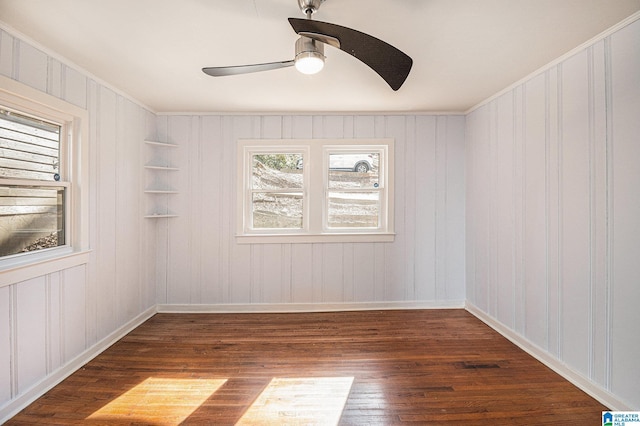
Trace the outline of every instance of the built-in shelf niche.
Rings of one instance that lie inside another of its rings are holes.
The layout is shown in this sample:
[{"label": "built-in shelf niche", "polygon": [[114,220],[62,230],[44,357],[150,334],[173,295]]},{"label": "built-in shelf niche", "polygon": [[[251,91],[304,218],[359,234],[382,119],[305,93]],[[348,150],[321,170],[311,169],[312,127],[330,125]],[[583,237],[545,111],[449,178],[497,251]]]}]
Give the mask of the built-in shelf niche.
[{"label": "built-in shelf niche", "polygon": [[180,193],[171,185],[175,177],[175,172],[179,171],[179,168],[174,166],[171,153],[173,149],[179,148],[179,145],[149,140],[145,140],[145,185],[144,193],[147,199],[146,213],[145,218],[168,218],[177,217],[178,215],[174,213],[171,207],[172,203],[172,195]]}]

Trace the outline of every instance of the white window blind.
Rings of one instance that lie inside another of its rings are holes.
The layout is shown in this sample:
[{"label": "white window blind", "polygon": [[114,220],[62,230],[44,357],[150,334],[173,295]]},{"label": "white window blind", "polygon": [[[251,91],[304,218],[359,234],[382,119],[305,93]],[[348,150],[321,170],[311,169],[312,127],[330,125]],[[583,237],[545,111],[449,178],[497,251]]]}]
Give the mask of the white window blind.
[{"label": "white window blind", "polygon": [[61,177],[60,155],[62,126],[38,118],[27,116],[12,110],[0,108],[0,256],[6,256],[61,246],[65,244],[65,201],[67,184]]}]

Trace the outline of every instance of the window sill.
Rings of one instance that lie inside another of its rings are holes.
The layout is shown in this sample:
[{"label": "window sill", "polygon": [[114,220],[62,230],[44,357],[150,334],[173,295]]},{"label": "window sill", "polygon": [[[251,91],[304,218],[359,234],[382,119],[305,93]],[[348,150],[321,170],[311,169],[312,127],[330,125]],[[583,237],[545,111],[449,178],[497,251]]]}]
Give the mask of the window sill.
[{"label": "window sill", "polygon": [[311,234],[303,235],[265,234],[243,235],[236,235],[236,242],[240,244],[277,244],[300,243],[360,243],[383,242],[393,242],[395,237],[395,233],[359,234],[344,234]]},{"label": "window sill", "polygon": [[16,261],[0,263],[0,288],[59,271],[88,263],[90,251],[80,251],[62,250],[48,253],[35,259],[31,256],[27,259]]}]

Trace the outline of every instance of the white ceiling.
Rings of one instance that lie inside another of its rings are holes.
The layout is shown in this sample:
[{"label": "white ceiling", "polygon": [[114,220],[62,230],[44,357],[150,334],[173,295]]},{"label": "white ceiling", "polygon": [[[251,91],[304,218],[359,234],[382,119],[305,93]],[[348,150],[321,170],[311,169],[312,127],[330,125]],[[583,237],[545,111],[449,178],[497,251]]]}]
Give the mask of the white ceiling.
[{"label": "white ceiling", "polygon": [[303,17],[295,0],[0,0],[0,21],[129,95],[157,112],[380,112],[429,111],[450,112],[466,110],[604,31],[640,9],[640,0],[367,0],[327,0],[313,19],[350,27],[385,40],[414,58],[413,69],[403,87],[396,93],[376,74],[366,66],[340,50],[327,46],[325,52],[327,58],[324,70],[316,76],[305,76],[290,68],[254,74],[214,78],[201,73],[201,67],[292,60],[296,36],[287,21],[287,17]]}]

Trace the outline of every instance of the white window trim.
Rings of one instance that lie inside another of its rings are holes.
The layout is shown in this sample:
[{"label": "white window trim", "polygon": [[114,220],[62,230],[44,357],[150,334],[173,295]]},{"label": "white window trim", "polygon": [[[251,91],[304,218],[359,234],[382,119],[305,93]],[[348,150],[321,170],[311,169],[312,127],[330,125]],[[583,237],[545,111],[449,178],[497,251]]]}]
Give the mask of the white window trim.
[{"label": "white window trim", "polygon": [[[237,211],[236,242],[253,244],[260,243],[316,243],[391,242],[395,240],[393,207],[394,195],[393,191],[394,185],[394,139],[284,139],[238,140],[237,147]],[[380,178],[381,184],[386,191],[380,191],[388,197],[381,200],[381,206],[385,209],[381,212],[382,230],[366,229],[355,232],[351,229],[326,228],[324,215],[326,210],[324,205],[326,197],[308,197],[308,193],[323,194],[327,186],[328,166],[324,163],[322,178],[310,180],[311,167],[303,167],[304,180],[309,183],[309,187],[304,189],[303,222],[303,229],[261,230],[250,229],[248,225],[251,220],[251,188],[252,168],[244,166],[251,163],[251,157],[254,153],[279,151],[283,148],[289,153],[301,153],[317,158],[323,158],[323,162],[329,161],[325,158],[328,151],[347,150],[349,146],[359,149],[369,149],[383,153],[384,165]]]},{"label": "white window trim", "polygon": [[[6,77],[0,75],[0,103],[8,107],[32,115],[57,120],[63,120],[66,124],[64,131],[70,134],[70,138],[60,155],[66,155],[68,163],[64,180],[68,182],[68,194],[66,217],[67,235],[68,239],[63,246],[0,259],[0,287],[85,263],[88,261],[88,197],[84,194],[88,181],[88,112],[83,109]],[[37,186],[63,186],[67,185],[60,182],[51,183],[36,181],[32,183]],[[9,179],[2,182],[9,184]]]}]

